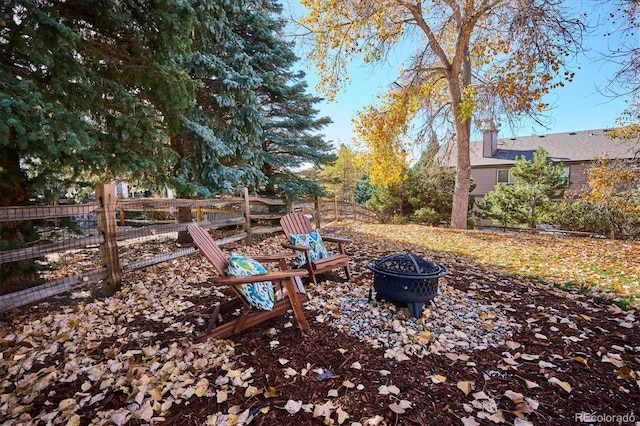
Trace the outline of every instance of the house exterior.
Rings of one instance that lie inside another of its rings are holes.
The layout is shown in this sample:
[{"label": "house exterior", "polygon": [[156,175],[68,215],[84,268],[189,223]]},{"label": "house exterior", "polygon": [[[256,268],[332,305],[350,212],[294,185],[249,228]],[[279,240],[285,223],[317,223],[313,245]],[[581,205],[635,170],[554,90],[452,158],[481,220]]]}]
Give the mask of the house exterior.
[{"label": "house exterior", "polygon": [[[516,159],[523,156],[531,162],[534,152],[542,146],[548,153],[548,159],[553,162],[563,164],[568,184],[566,194],[572,194],[587,182],[585,170],[589,163],[599,156],[606,156],[611,159],[640,159],[640,143],[636,141],[624,141],[612,139],[607,135],[607,129],[581,131],[507,138],[499,138],[496,131],[483,131],[483,140],[470,143],[471,176],[475,187],[470,195],[480,200],[499,183],[510,184],[512,180],[510,170]],[[452,167],[456,165],[456,151],[449,146],[443,146],[438,154],[441,164]]]}]

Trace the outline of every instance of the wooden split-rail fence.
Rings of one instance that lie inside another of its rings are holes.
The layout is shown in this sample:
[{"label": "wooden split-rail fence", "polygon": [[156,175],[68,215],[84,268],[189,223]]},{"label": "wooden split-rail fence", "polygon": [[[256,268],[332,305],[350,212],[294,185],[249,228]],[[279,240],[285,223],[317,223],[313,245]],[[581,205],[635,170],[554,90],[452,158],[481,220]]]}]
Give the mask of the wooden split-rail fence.
[{"label": "wooden split-rail fence", "polygon": [[[178,240],[189,241],[185,231],[188,224],[194,222],[207,229],[230,229],[232,234],[216,241],[221,245],[238,242],[250,245],[256,236],[280,232],[279,219],[290,210],[312,215],[317,229],[326,224],[346,220],[365,222],[377,222],[377,216],[372,211],[352,203],[342,203],[335,198],[314,200],[292,204],[280,199],[252,197],[246,188],[239,196],[204,199],[117,198],[114,185],[101,184],[96,187],[94,202],[79,204],[0,207],[0,227],[27,221],[34,222],[39,228],[42,239],[28,246],[0,251],[0,269],[13,263],[40,261],[49,272],[36,283],[27,283],[14,292],[0,284],[0,312],[37,302],[49,297],[70,291],[81,285],[102,283],[102,292],[107,296],[114,294],[119,288],[124,274],[146,267],[194,253],[196,249],[190,248],[122,265],[119,244],[128,241],[176,233]],[[99,261],[72,275],[58,277],[51,267],[63,253],[77,253],[78,259],[91,250],[99,252]],[[78,234],[64,235],[70,222]]]}]

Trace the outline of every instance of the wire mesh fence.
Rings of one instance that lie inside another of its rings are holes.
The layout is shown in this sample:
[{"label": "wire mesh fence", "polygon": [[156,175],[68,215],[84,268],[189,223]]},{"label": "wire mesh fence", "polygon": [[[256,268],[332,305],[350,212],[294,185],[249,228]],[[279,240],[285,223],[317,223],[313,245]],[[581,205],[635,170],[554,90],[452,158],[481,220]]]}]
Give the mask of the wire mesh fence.
[{"label": "wire mesh fence", "polygon": [[96,201],[82,204],[14,207],[0,207],[0,312],[27,305],[86,285],[105,295],[111,295],[119,286],[123,274],[194,253],[196,249],[190,248],[173,251],[154,249],[136,251],[135,256],[129,256],[130,247],[154,240],[189,241],[186,231],[187,223],[195,222],[205,229],[225,229],[226,236],[218,241],[220,245],[240,241],[250,244],[253,236],[281,231],[278,222],[282,215],[293,209],[307,212],[316,218],[318,227],[321,221],[337,221],[340,217],[363,220],[372,214],[352,207],[348,208],[332,199],[292,205],[280,199],[250,197],[246,189],[241,196],[199,200],[146,198],[116,199],[112,185],[100,185],[96,190]]}]

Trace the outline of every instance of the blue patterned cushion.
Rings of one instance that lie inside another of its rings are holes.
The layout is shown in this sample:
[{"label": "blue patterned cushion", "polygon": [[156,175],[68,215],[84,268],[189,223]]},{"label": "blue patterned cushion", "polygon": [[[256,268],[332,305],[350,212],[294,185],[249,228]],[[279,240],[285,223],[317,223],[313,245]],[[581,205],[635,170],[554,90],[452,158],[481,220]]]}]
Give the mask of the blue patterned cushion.
[{"label": "blue patterned cushion", "polygon": [[[316,230],[308,234],[291,234],[290,237],[293,245],[311,247],[309,253],[311,261],[314,261],[325,258],[330,257],[330,253],[328,252],[318,231]],[[306,258],[303,251],[297,251],[298,265],[300,267],[306,263]]]},{"label": "blue patterned cushion", "polygon": [[[236,285],[237,290],[243,295],[250,305],[257,309],[264,310],[272,310],[274,305],[274,291],[271,281]],[[262,264],[251,258],[238,253],[232,252],[229,259],[229,264],[226,271],[227,276],[248,276],[266,273],[267,271]]]}]

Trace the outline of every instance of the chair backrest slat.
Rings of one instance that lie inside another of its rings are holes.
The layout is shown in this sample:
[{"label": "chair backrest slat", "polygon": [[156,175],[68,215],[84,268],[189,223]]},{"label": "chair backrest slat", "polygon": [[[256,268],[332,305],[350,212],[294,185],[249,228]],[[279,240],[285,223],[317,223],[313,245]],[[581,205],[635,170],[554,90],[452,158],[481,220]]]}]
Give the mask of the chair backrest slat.
[{"label": "chair backrest slat", "polygon": [[228,266],[228,259],[212,237],[207,231],[194,224],[192,224],[187,226],[188,231],[193,239],[195,245],[202,253],[213,265],[220,274],[224,275]]},{"label": "chair backrest slat", "polygon": [[313,228],[309,219],[306,215],[298,213],[288,213],[281,218],[280,223],[288,239],[291,234],[304,234],[312,232]]}]

